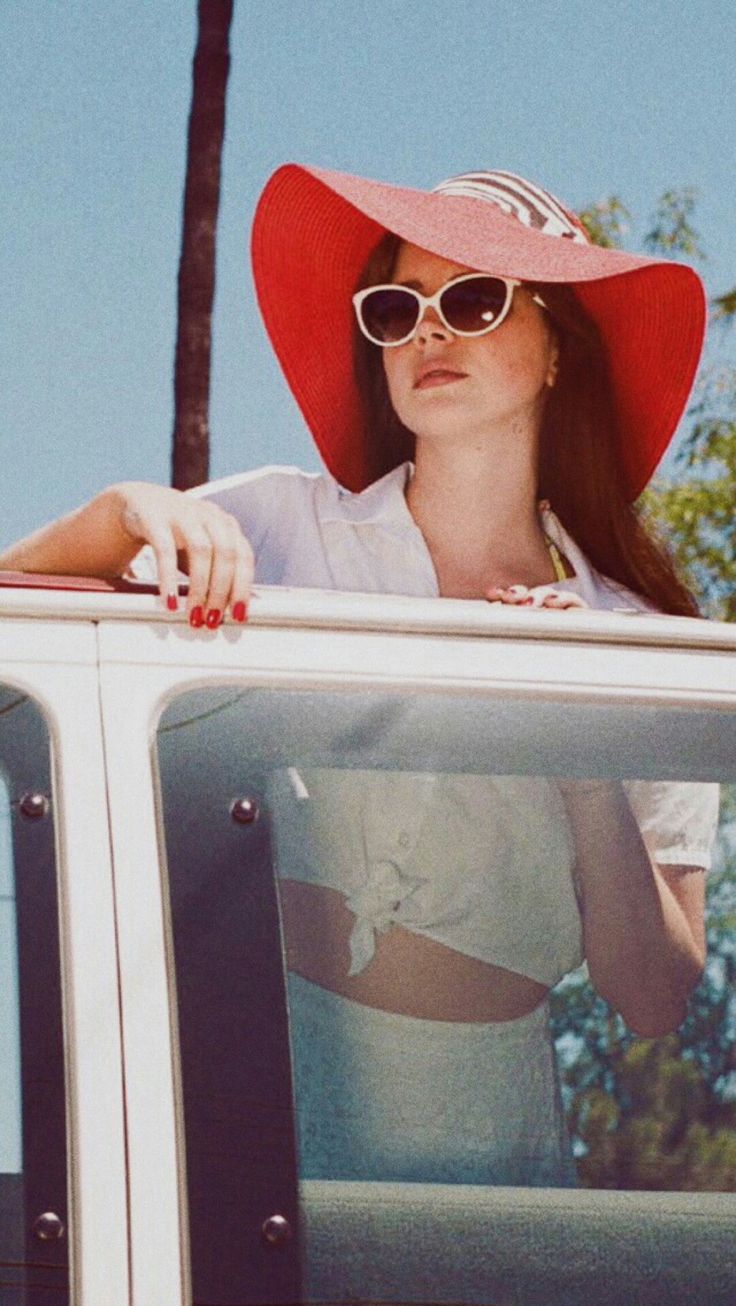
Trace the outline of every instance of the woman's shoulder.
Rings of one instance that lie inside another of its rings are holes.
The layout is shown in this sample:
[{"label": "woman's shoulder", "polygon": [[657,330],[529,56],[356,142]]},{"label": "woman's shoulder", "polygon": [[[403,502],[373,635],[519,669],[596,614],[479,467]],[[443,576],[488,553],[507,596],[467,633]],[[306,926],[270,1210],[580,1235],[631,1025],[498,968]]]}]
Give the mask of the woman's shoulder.
[{"label": "woman's shoulder", "polygon": [[591,606],[606,610],[629,612],[660,613],[661,609],[649,599],[630,589],[621,583],[597,571],[588,563],[590,575],[588,583],[596,602],[591,602]]},{"label": "woman's shoulder", "polygon": [[236,517],[244,528],[247,524],[252,530],[260,524],[266,530],[271,522],[283,521],[285,514],[298,515],[303,524],[312,519],[317,523],[338,523],[347,527],[372,523],[405,523],[407,513],[404,492],[411,465],[405,462],[362,490],[354,492],[341,485],[328,471],[308,472],[292,465],[270,465],[207,483],[189,492],[195,496],[208,498]]},{"label": "woman's shoulder", "polygon": [[234,474],[204,483],[188,491],[191,496],[213,500],[222,506],[236,505],[240,502],[256,503],[260,500],[266,502],[284,495],[300,496],[311,496],[324,481],[330,482],[332,478],[324,472],[309,472],[293,465],[272,464]]},{"label": "woman's shoulder", "polygon": [[274,530],[282,531],[287,523],[306,522],[313,516],[320,517],[325,503],[337,499],[339,488],[331,475],[326,472],[310,472],[292,465],[268,465],[229,476],[199,486],[188,492],[196,497],[206,498],[234,516],[253,545]]}]

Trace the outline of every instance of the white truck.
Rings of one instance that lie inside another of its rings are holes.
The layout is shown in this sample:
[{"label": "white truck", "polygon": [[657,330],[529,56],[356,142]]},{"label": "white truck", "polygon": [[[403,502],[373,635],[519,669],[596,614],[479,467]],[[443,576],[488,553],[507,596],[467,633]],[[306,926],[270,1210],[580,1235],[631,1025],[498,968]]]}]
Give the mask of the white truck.
[{"label": "white truck", "polygon": [[[722,887],[734,866],[729,785],[736,781],[736,629],[723,624],[647,615],[497,609],[476,602],[259,589],[247,626],[193,632],[181,615],[164,614],[153,593],[72,580],[4,575],[0,597],[0,1306],[236,1306],[297,1303],[393,1303],[576,1306],[732,1306],[736,1298],[736,1191],[676,1191],[655,1176],[648,1189],[532,1189],[300,1179],[296,1157],[283,951],[263,786],[273,769],[305,764],[720,782],[724,798],[718,867]],[[558,1040],[562,1079],[576,1039],[562,1031]],[[724,999],[718,1038],[734,1044]],[[736,1085],[720,1079],[724,1117]]]}]

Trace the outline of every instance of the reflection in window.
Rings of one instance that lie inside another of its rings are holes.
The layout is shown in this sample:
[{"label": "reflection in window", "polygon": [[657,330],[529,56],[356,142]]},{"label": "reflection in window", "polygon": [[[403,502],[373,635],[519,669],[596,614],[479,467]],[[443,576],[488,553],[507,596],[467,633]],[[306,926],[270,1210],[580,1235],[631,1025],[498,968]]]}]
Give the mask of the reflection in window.
[{"label": "reflection in window", "polygon": [[[704,867],[709,860],[717,813],[716,781],[728,780],[733,728],[711,712],[497,700],[485,696],[286,692],[230,689],[187,694],[166,710],[158,746],[175,925],[185,918],[188,844],[203,859],[234,798],[248,796],[260,818],[231,839],[229,868],[209,877],[230,926],[226,894],[274,873],[279,880],[288,987],[302,1178],[633,1187],[735,1188],[730,934],[734,914],[733,790],[726,787],[708,905],[709,963],[681,1031],[657,1040],[637,1038],[591,988],[582,961],[578,868],[562,781],[612,780],[653,859],[668,865]],[[189,910],[202,912],[209,874],[200,860]],[[178,975],[187,986],[188,957],[177,950]],[[259,993],[258,969],[249,976],[253,996]],[[237,897],[244,929],[248,897]],[[250,939],[237,964],[247,971]],[[210,919],[191,917],[190,934]]]},{"label": "reflection in window", "polygon": [[707,959],[703,980],[691,997],[686,1021],[677,1032],[656,1040],[636,1039],[621,1019],[594,991],[581,970],[560,983],[553,997],[553,1019],[567,1115],[581,1184],[592,1187],[659,1190],[736,1191],[736,784],[721,786],[721,814],[706,902]]},{"label": "reflection in window", "polygon": [[[552,777],[478,774],[473,761],[460,773],[294,767],[272,777],[270,791],[285,927],[303,1177],[557,1186],[578,1182],[562,1117],[545,994],[583,960],[575,851],[560,787]],[[693,866],[708,865],[717,812],[716,786],[625,780],[622,788],[654,861]],[[568,1050],[572,1052],[570,1020],[562,1014]],[[611,838],[602,829],[599,840],[609,859]],[[572,986],[569,1007],[574,1014],[578,992]]]}]

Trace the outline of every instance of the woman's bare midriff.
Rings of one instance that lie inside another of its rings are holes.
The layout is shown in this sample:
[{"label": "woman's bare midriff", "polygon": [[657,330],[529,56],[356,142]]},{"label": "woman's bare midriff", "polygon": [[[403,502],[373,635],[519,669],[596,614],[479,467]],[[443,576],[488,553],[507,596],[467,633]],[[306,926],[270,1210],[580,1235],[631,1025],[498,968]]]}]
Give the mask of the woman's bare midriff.
[{"label": "woman's bare midriff", "polygon": [[283,878],[279,881],[288,969],[336,994],[378,1009],[419,1018],[459,1022],[505,1022],[529,1014],[545,997],[548,987],[520,974],[467,956],[451,948],[399,926],[392,926],[385,934],[376,933],[375,955],[360,975],[349,976],[350,957],[349,938],[356,920],[339,891],[325,887]]}]

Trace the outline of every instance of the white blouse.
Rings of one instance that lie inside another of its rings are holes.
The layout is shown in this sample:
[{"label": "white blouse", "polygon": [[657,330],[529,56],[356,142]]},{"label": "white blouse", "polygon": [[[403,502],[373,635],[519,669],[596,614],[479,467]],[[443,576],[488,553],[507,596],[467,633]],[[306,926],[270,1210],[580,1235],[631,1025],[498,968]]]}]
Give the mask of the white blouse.
[{"label": "white blouse", "polygon": [[[343,892],[356,919],[350,943],[352,975],[362,971],[373,955],[376,934],[399,924],[468,955],[511,969],[550,986],[582,961],[581,925],[574,880],[574,847],[562,800],[556,785],[543,777],[458,775],[314,768],[297,773],[293,768],[274,778],[272,796],[277,862],[281,876],[329,886]],[[404,492],[413,468],[406,462],[360,493],[349,493],[327,474],[309,474],[292,467],[268,467],[208,484],[192,493],[215,501],[238,520],[255,553],[257,583],[438,597],[437,578],[427,545],[408,508]],[[708,867],[718,819],[718,785],[697,783],[625,781],[625,790],[651,858],[659,863]],[[656,611],[653,604],[596,571],[547,506],[542,507],[542,526],[576,571],[563,585],[596,609]],[[134,572],[141,577],[146,565],[138,559]]]},{"label": "white blouse", "polygon": [[[358,494],[345,490],[329,473],[306,473],[291,466],[270,466],[205,484],[189,493],[215,501],[238,520],[255,553],[255,583],[344,590],[354,592],[399,594],[424,597],[440,596],[437,577],[426,542],[406,503],[405,490],[414,468],[407,461]],[[594,609],[656,611],[654,605],[596,571],[546,504],[540,514],[545,532],[570,561],[576,574],[564,582],[565,589],[577,593]]]}]

